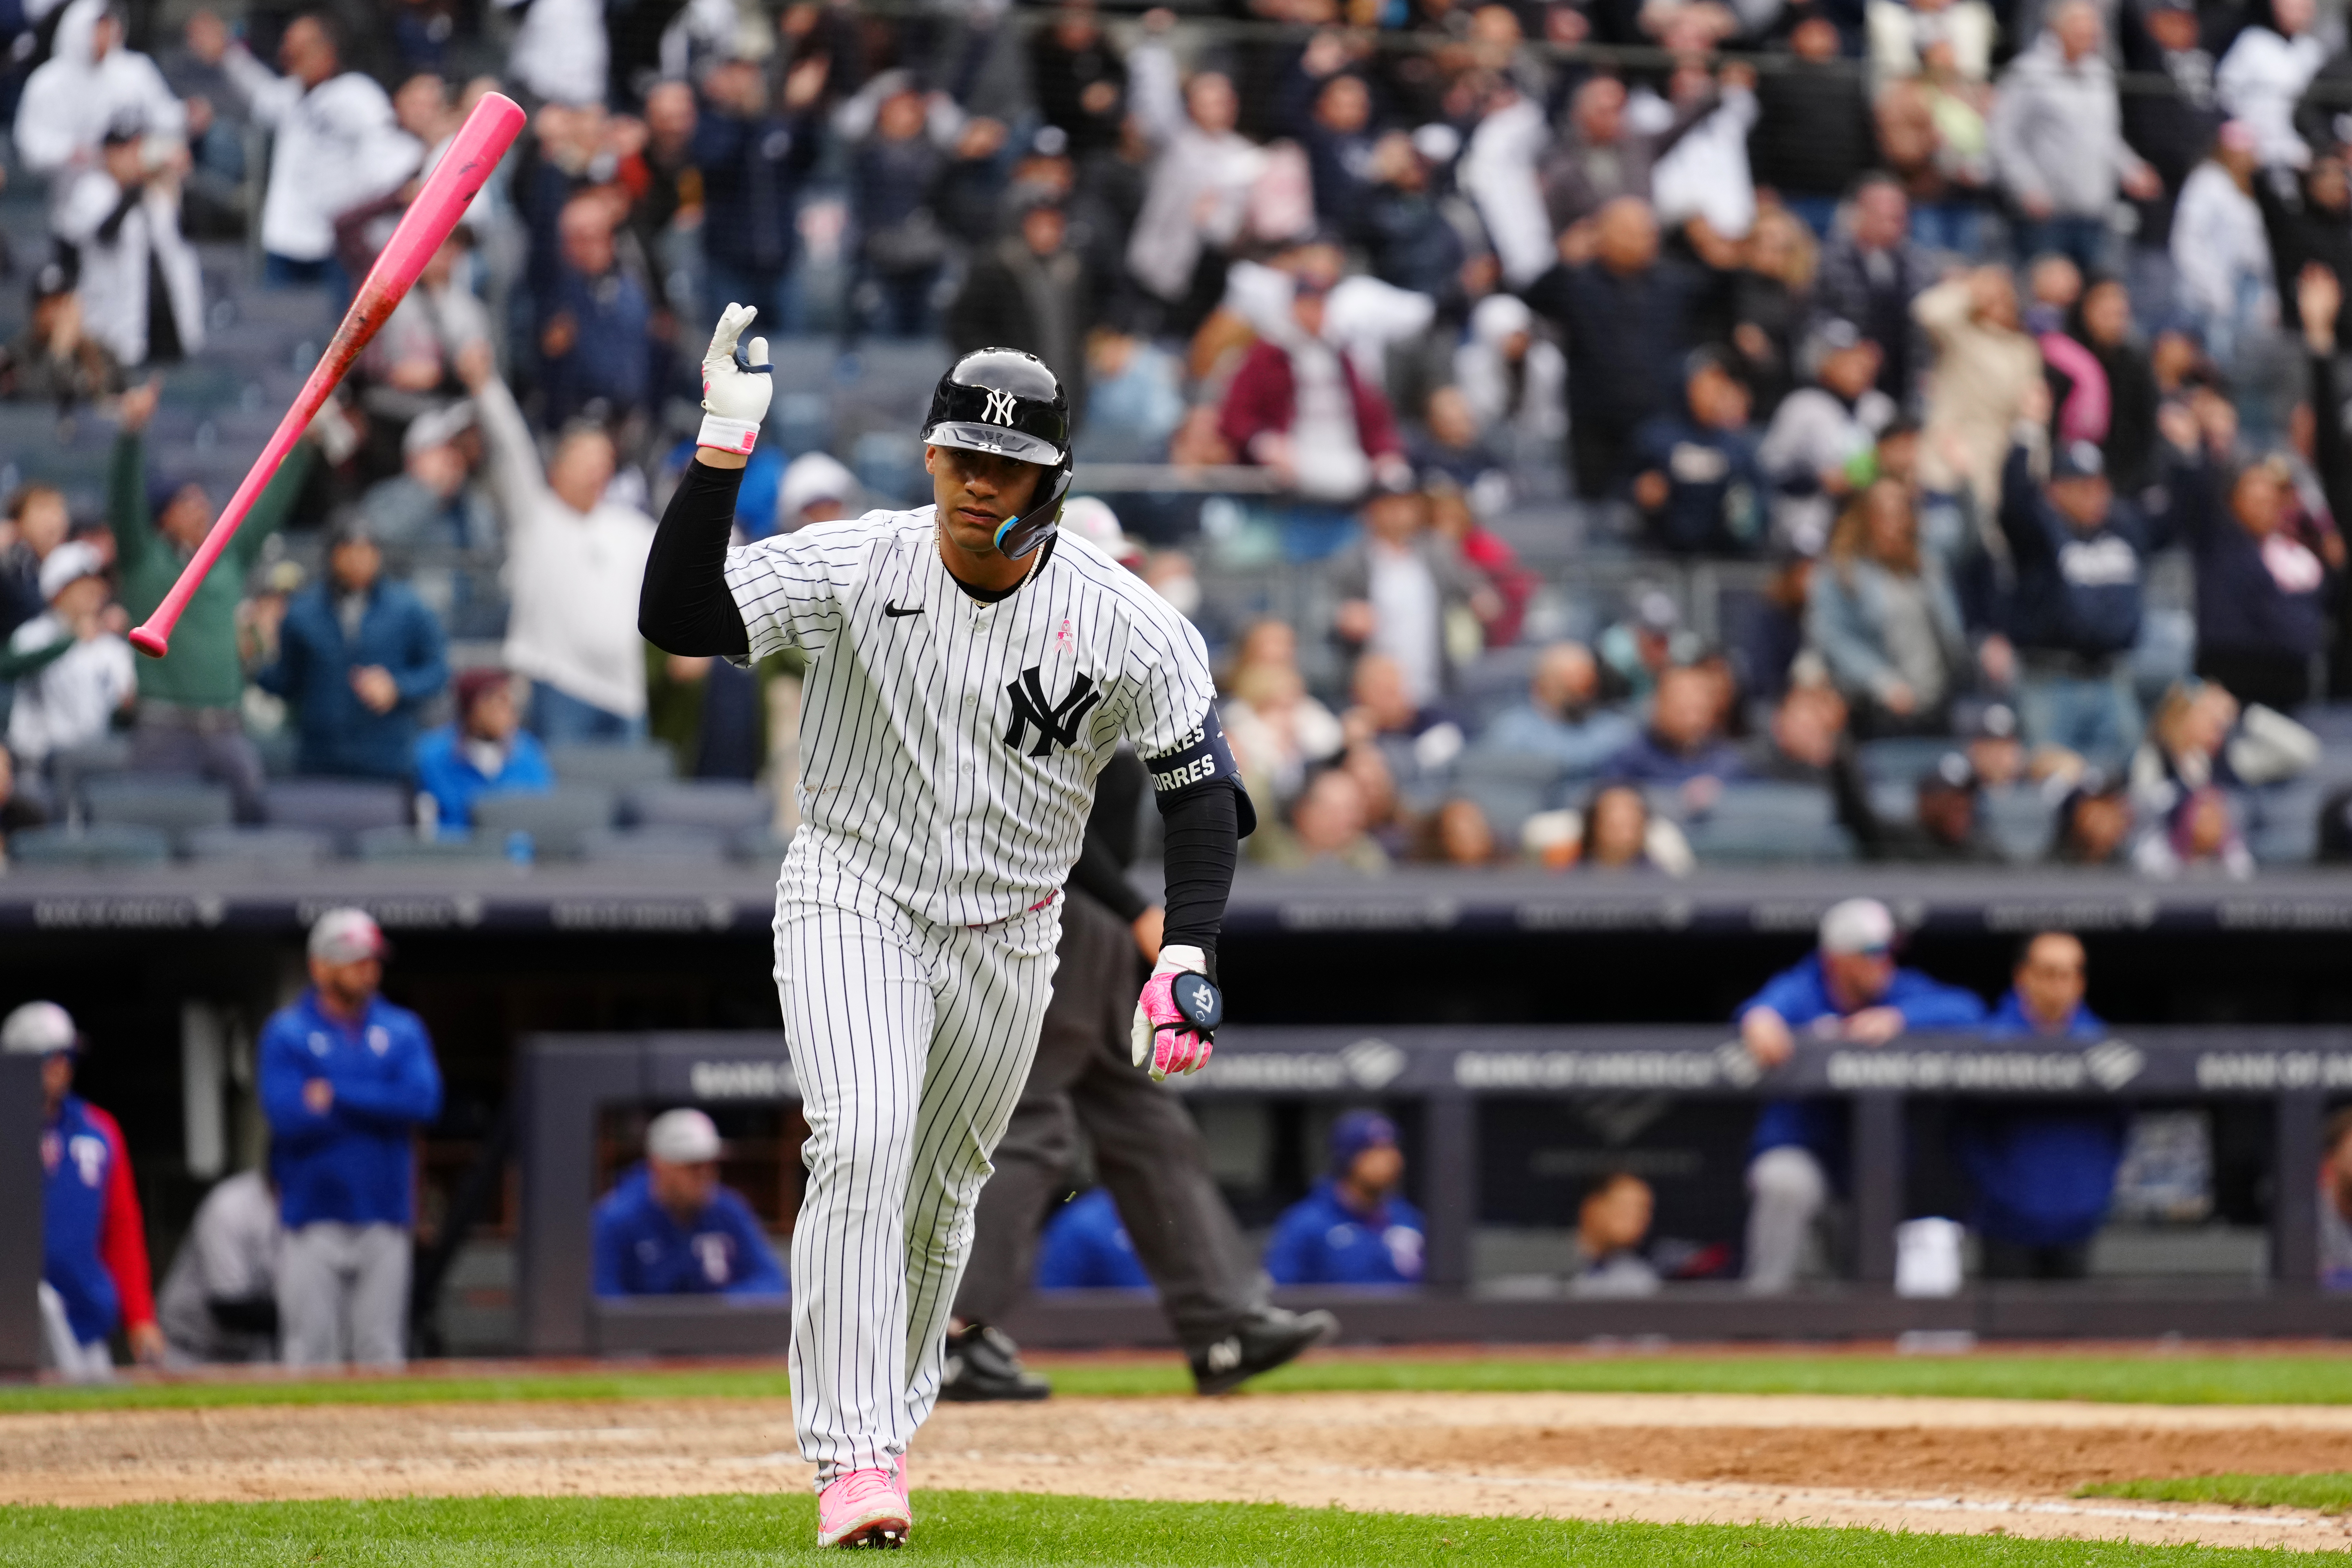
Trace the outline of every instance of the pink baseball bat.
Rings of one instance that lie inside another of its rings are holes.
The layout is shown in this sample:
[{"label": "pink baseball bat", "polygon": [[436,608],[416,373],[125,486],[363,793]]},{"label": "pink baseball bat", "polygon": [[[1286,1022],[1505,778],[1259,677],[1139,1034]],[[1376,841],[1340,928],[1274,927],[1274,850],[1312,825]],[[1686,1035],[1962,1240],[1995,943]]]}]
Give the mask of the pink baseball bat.
[{"label": "pink baseball bat", "polygon": [[191,598],[228,545],[249,511],[335,386],[389,317],[463,215],[524,123],[524,111],[511,100],[495,92],[485,95],[467,118],[376,259],[322,356],[263,450],[165,597],[128,639],[142,653],[159,658],[167,652],[169,638]]}]

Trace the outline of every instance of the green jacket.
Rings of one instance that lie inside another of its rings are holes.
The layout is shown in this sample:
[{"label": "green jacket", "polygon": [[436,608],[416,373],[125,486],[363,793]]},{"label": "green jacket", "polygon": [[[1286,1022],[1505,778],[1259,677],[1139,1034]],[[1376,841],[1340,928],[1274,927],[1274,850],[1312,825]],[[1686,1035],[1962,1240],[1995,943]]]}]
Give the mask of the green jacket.
[{"label": "green jacket", "polygon": [[[296,446],[255,505],[234,540],[192,597],[171,638],[170,653],[163,659],[140,658],[137,684],[141,699],[203,708],[234,708],[240,700],[245,678],[236,645],[235,616],[255,563],[267,539],[283,526],[310,473],[315,449],[306,439]],[[121,598],[134,622],[143,621],[167,594],[190,556],[157,531],[150,507],[142,437],[127,430],[119,437],[112,456],[109,486],[109,521],[117,544]]]}]

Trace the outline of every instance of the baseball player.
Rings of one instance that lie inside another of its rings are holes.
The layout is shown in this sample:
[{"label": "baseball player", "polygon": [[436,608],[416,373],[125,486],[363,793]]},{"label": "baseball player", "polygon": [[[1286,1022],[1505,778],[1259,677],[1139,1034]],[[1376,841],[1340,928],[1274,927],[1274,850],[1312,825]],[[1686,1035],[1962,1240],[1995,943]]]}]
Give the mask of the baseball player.
[{"label": "baseball player", "polygon": [[[1081,852],[1065,892],[1057,967],[1034,1063],[976,1208],[972,1261],[957,1295],[940,1397],[955,1402],[1046,1398],[1050,1385],[1021,1365],[1015,1343],[996,1326],[1028,1292],[1035,1269],[1041,1223],[1076,1154],[1076,1126],[1085,1127],[1096,1163],[1203,1394],[1219,1394],[1290,1360],[1338,1330],[1329,1312],[1295,1313],[1268,1304],[1266,1281],[1215,1184],[1198,1128],[1185,1110],[1131,1065],[1127,1014],[1139,963],[1158,957],[1164,915],[1129,883],[1147,768],[1123,746],[1101,773]],[[1139,557],[1104,502],[1079,496],[1065,507],[1061,527],[1131,567]]]},{"label": "baseball player", "polygon": [[1134,1058],[1159,1078],[1204,1062],[1223,1002],[1208,973],[1248,805],[1215,716],[1205,650],[1194,629],[1138,578],[1054,525],[1072,472],[1067,396],[1041,361],[1011,350],[966,353],[938,383],[922,432],[935,504],[822,524],[730,550],[735,489],[771,396],[764,340],[736,355],[751,309],[730,304],[706,353],[700,450],[666,511],[647,563],[639,627],[666,652],[749,660],[796,647],[809,658],[801,737],[801,822],[779,876],[774,957],[782,1014],[809,1125],[807,1192],[792,1247],[793,1413],[802,1453],[818,1468],[820,1545],[897,1545],[909,1533],[904,1452],[939,1395],[947,1320],[972,1237],[971,1209],[1030,1068],[1055,969],[1061,888],[1078,855],[1097,775],[1123,739],[1144,759],[1167,829],[1166,941],[1132,1018]]},{"label": "baseball player", "polygon": [[121,1132],[111,1115],[70,1092],[80,1038],[72,1017],[56,1003],[37,1000],[16,1008],[0,1026],[0,1052],[40,1056],[45,1104],[40,1146],[44,1172],[42,1275],[38,1289],[46,1361],[74,1382],[109,1381],[114,1370],[108,1340],[118,1325],[124,1326],[131,1350],[141,1362],[161,1362],[166,1346],[156,1321],[142,1217]]}]

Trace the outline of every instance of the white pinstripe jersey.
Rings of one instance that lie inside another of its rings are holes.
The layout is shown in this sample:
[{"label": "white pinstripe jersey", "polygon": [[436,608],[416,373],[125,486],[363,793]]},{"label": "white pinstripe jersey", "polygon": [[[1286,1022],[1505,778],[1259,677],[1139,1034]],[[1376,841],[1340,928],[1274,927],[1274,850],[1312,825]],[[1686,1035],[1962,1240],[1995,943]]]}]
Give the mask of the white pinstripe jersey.
[{"label": "white pinstripe jersey", "polygon": [[811,659],[803,702],[800,800],[803,825],[782,863],[779,897],[871,913],[891,902],[938,923],[973,924],[1003,920],[1061,889],[1080,850],[1097,775],[1124,737],[1148,760],[1195,748],[1214,693],[1204,647],[1195,628],[1137,576],[1066,531],[1027,583],[993,605],[973,600],[940,562],[932,506],[820,524],[729,552],[725,576],[748,633],[751,659],[796,646]]}]

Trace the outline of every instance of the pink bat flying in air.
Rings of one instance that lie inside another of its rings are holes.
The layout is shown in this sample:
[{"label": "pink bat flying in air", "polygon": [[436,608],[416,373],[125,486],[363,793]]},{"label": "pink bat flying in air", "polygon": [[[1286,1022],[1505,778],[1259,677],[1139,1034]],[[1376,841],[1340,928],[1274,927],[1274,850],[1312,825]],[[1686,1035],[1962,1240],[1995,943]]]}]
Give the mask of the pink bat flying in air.
[{"label": "pink bat flying in air", "polygon": [[362,350],[372,341],[465,212],[525,122],[520,106],[499,93],[488,93],[478,103],[404,214],[374,263],[322,356],[264,449],[164,599],[128,639],[142,653],[160,658],[184,610],[291,449]]}]

